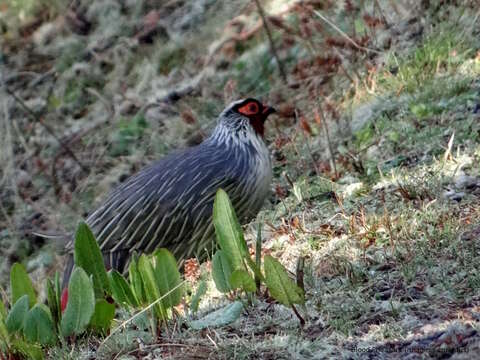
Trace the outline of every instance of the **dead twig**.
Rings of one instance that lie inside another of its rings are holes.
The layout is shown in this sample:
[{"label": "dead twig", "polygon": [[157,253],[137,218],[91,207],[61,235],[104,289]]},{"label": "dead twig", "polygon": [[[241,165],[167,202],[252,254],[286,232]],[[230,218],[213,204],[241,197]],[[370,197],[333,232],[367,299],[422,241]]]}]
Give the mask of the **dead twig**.
[{"label": "dead twig", "polygon": [[382,54],[382,52],[380,51],[365,47],[362,46],[357,43],[343,31],[335,24],[330,20],[323,15],[318,11],[314,9],[314,13],[321,19],[329,25],[335,30],[339,33],[349,42],[356,48],[367,52],[372,52],[378,54]]},{"label": "dead twig", "polygon": [[266,19],[264,11],[259,1],[260,0],[255,0],[256,5],[260,16],[262,19],[263,24],[269,41],[272,54],[276,60],[282,79],[286,85],[288,83],[287,78],[287,76],[282,63],[278,55],[272,36],[269,26]]},{"label": "dead twig", "polygon": [[315,110],[315,117],[317,121],[318,124],[322,126],[325,132],[327,142],[329,151],[329,153],[336,179],[338,176],[338,174],[332,145],[331,142],[326,121],[321,105],[320,106],[319,104]]},{"label": "dead twig", "polygon": [[[310,144],[306,135],[304,133],[305,142],[307,149],[312,160],[314,169],[317,176],[320,176],[321,174],[320,170],[318,168],[317,163],[313,155],[313,153]],[[294,112],[295,121],[298,125],[299,122],[297,109],[295,109]]]},{"label": "dead twig", "polygon": [[67,144],[66,144],[59,138],[51,127],[43,121],[43,119],[31,109],[25,103],[16,93],[12,91],[7,87],[5,87],[5,91],[15,100],[34,121],[39,123],[59,144],[67,155],[69,155],[80,167],[84,172],[88,174],[89,170],[77,157]]}]

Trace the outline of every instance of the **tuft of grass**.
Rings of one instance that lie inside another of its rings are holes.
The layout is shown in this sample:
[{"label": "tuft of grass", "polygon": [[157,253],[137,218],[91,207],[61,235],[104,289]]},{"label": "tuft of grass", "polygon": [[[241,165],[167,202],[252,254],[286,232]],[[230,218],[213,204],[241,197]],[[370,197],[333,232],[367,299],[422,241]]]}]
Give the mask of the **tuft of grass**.
[{"label": "tuft of grass", "polygon": [[398,94],[403,92],[411,94],[431,83],[437,77],[451,76],[456,73],[459,67],[471,57],[475,55],[473,40],[463,36],[461,29],[455,28],[453,29],[440,31],[428,36],[422,45],[415,49],[410,54],[403,58],[401,58],[394,53],[389,54],[386,61],[386,70],[379,74],[377,81],[380,88],[388,92],[394,91]]}]

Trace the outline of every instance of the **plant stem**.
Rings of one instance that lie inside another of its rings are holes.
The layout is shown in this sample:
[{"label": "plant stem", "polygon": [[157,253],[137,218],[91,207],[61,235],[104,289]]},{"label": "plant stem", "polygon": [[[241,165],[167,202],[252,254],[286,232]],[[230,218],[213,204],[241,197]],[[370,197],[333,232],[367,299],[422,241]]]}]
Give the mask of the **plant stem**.
[{"label": "plant stem", "polygon": [[299,286],[305,293],[304,278],[304,271],[305,259],[302,255],[301,257],[299,257],[297,261],[296,274],[296,280],[297,286]]},{"label": "plant stem", "polygon": [[291,304],[292,309],[299,320],[302,327],[305,325],[305,321],[301,315],[299,313],[293,303],[292,306]]},{"label": "plant stem", "polygon": [[259,0],[255,0],[256,5],[260,16],[262,20],[267,36],[269,41],[272,54],[276,60],[279,70],[281,77],[285,84],[287,84],[288,83],[286,73],[284,69],[283,64],[280,59],[277,52],[269,26],[267,22],[265,14]]},{"label": "plant stem", "polygon": [[[255,257],[255,261],[256,265],[260,271],[261,263],[261,258],[262,242],[262,238],[261,233],[262,229],[263,219],[260,219],[257,226],[257,236],[256,240]],[[258,293],[260,290],[260,285],[261,281],[259,277],[258,278],[257,273],[255,273],[255,282]]]}]

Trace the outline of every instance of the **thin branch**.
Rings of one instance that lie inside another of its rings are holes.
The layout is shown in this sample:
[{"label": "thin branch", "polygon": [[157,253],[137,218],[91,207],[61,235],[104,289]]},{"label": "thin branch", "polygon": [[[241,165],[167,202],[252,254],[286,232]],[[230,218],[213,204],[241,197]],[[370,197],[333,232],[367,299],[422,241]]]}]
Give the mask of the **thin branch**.
[{"label": "thin branch", "polygon": [[185,284],[188,281],[184,280],[183,281],[165,294],[150,304],[139,312],[123,322],[118,326],[114,329],[111,332],[100,344],[98,348],[98,349],[107,342],[107,340],[113,336],[116,332],[122,328],[125,328],[126,325],[145,312],[157,304],[161,301],[166,297],[179,288]]},{"label": "thin branch", "polygon": [[259,0],[255,0],[256,5],[260,16],[262,19],[263,24],[270,44],[271,50],[272,53],[275,58],[283,81],[287,84],[288,82],[286,73],[284,69],[283,64],[280,59],[277,52],[269,26],[267,22],[265,14]]},{"label": "thin branch", "polygon": [[333,147],[331,143],[325,116],[324,115],[321,105],[319,104],[315,110],[315,114],[318,119],[319,119],[322,126],[325,132],[329,151],[330,158],[334,169],[335,177],[337,178],[338,176],[336,164],[333,149]]},{"label": "thin branch", "polygon": [[327,18],[318,11],[314,9],[314,13],[321,19],[333,28],[338,32],[348,41],[355,47],[358,49],[363,50],[368,52],[372,52],[378,54],[382,54],[382,52],[380,51],[365,47],[362,46],[357,43],[343,31],[340,28]]},{"label": "thin branch", "polygon": [[[317,163],[313,155],[312,148],[311,150],[310,144],[306,135],[305,136],[305,132],[303,132],[303,134],[305,141],[306,146],[312,161],[313,165],[314,168],[317,175],[318,176],[322,175],[317,165]],[[294,116],[296,124],[300,123],[299,122],[297,109],[295,109],[294,112]]]},{"label": "thin branch", "polygon": [[5,85],[5,89],[8,94],[14,98],[14,99],[24,110],[34,121],[40,123],[43,127],[60,145],[65,152],[67,154],[76,162],[85,173],[89,173],[89,169],[83,164],[80,161],[74,153],[67,144],[66,144],[56,135],[54,131],[49,125],[44,122],[42,118],[31,109],[25,103],[16,93],[12,91],[7,87]]}]

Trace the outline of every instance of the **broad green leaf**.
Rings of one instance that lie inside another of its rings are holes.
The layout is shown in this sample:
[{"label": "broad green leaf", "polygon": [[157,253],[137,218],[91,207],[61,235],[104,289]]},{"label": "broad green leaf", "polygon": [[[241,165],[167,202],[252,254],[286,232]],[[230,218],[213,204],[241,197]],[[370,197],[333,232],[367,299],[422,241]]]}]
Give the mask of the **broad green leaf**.
[{"label": "broad green leaf", "polygon": [[218,250],[214,255],[212,261],[212,276],[214,281],[217,288],[220,292],[224,293],[228,292],[232,290],[229,281],[232,271],[231,266],[223,250]]},{"label": "broad green leaf", "polygon": [[164,296],[162,300],[163,307],[166,309],[174,307],[180,303],[183,291],[181,284],[181,277],[177,267],[177,263],[173,255],[165,248],[162,248],[155,251],[154,255],[155,259],[155,263],[154,272],[158,288],[162,297]]},{"label": "broad green leaf", "polygon": [[68,301],[67,306],[63,314],[61,322],[61,329],[63,336],[68,336],[74,334],[78,335],[83,332],[89,323],[95,308],[95,296],[92,283],[85,271],[81,267],[76,267],[72,273],[68,287]]},{"label": "broad green leaf", "polygon": [[18,299],[24,295],[28,295],[29,299],[29,306],[31,307],[37,302],[36,297],[35,291],[32,283],[23,265],[19,263],[14,263],[11,269],[10,276],[10,281],[12,297],[12,304],[16,303]]},{"label": "broad green leaf", "polygon": [[115,270],[111,270],[108,274],[109,279],[110,283],[110,287],[112,291],[112,295],[116,303],[117,303],[123,306],[127,305],[128,306],[136,307],[139,305],[137,300],[130,286],[126,280],[119,272]]},{"label": "broad green leaf", "polygon": [[213,212],[213,221],[215,228],[217,241],[220,247],[225,253],[233,270],[240,269],[245,269],[243,259],[250,256],[249,255],[246,243],[244,239],[243,232],[240,225],[230,200],[227,194],[224,190],[220,189],[217,192],[214,203]]},{"label": "broad green leaf", "polygon": [[267,255],[264,259],[265,275],[265,282],[270,292],[271,296],[281,303],[286,306],[290,306],[294,304],[304,304],[304,295],[302,289],[297,286],[294,281],[291,280],[282,264],[271,256]]},{"label": "broad green leaf", "polygon": [[18,353],[22,354],[26,359],[33,360],[43,360],[44,358],[43,351],[40,345],[30,343],[18,338],[12,341],[12,348]]},{"label": "broad green leaf", "polygon": [[21,330],[22,328],[25,317],[29,309],[29,299],[28,295],[23,295],[13,306],[7,316],[6,321],[6,326],[9,333],[13,333]]},{"label": "broad green leaf", "polygon": [[233,271],[230,277],[229,281],[231,286],[236,289],[240,288],[246,292],[252,292],[256,291],[256,287],[254,279],[253,279],[247,271],[238,269],[234,271]]},{"label": "broad green leaf", "polygon": [[81,221],[77,228],[74,247],[74,260],[76,265],[84,269],[87,274],[92,276],[95,294],[95,298],[103,298],[105,293],[110,293],[109,283],[104,263],[102,254],[93,234],[87,224]]},{"label": "broad green leaf", "polygon": [[210,327],[219,327],[227,325],[233,322],[238,319],[243,309],[243,303],[240,301],[236,301],[230,304],[211,313],[200,319],[190,322],[190,327],[196,330],[199,330]]},{"label": "broad green leaf", "polygon": [[[150,303],[152,303],[160,298],[160,292],[158,287],[156,281],[154,270],[150,259],[146,255],[142,254],[139,259],[138,264],[138,269],[141,276],[146,296],[146,300]],[[167,318],[166,312],[161,303],[158,303],[155,307],[155,312],[157,316],[163,319]]]},{"label": "broad green leaf", "polygon": [[54,343],[56,339],[55,326],[48,308],[42,304],[37,304],[26,314],[23,325],[23,332],[26,339],[30,342],[38,343],[42,345],[49,345]]},{"label": "broad green leaf", "polygon": [[142,304],[145,303],[146,299],[145,291],[141,275],[138,269],[138,264],[137,257],[136,253],[133,253],[130,261],[129,270],[129,280],[131,284],[131,288],[138,302]]},{"label": "broad green leaf", "polygon": [[191,300],[190,306],[191,312],[196,313],[198,309],[200,301],[203,295],[206,293],[207,289],[207,284],[205,280],[202,280],[198,285],[197,289],[194,295]]},{"label": "broad green leaf", "polygon": [[111,323],[115,315],[115,305],[108,302],[104,299],[100,299],[96,301],[94,313],[90,321],[90,325],[94,328],[100,331],[105,334],[110,329]]}]

